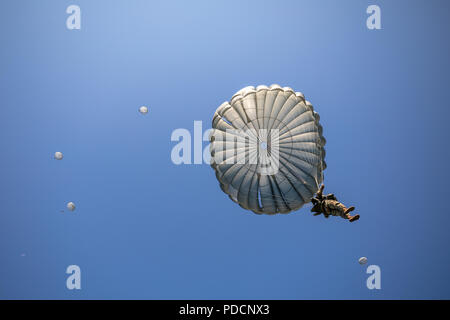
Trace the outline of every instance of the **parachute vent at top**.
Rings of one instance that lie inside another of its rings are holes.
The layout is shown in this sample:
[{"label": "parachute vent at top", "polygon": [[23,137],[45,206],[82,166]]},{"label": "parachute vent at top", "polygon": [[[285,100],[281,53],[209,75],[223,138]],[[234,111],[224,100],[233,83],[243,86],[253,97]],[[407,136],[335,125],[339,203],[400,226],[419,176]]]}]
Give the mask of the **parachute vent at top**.
[{"label": "parachute vent at top", "polygon": [[215,172],[221,188],[231,199],[242,207],[259,214],[287,213],[300,208],[314,196],[323,180],[323,171],[326,167],[324,146],[326,141],[322,134],[322,127],[319,123],[320,118],[311,105],[304,97],[302,93],[295,92],[290,87],[271,86],[245,87],[233,95],[230,102],[223,103],[216,111],[213,118],[210,139],[211,165]]}]

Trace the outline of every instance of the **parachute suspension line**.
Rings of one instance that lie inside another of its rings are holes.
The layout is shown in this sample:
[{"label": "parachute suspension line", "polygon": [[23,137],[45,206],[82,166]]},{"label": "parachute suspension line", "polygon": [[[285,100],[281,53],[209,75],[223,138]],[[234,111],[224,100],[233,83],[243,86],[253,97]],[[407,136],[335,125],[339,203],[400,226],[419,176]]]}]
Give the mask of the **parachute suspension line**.
[{"label": "parachute suspension line", "polygon": [[321,155],[319,160],[320,162],[319,169],[320,167],[320,179],[321,183],[317,183],[319,184],[317,185],[318,189],[320,188],[320,184],[324,182],[323,167],[323,150],[321,150]]},{"label": "parachute suspension line", "polygon": [[[316,175],[314,177],[317,188],[317,192],[319,189],[322,181],[323,184],[323,152],[322,148],[320,148],[319,156],[318,171]],[[316,140],[316,145],[320,146],[321,141],[319,132],[316,133],[318,133],[318,137]]]}]

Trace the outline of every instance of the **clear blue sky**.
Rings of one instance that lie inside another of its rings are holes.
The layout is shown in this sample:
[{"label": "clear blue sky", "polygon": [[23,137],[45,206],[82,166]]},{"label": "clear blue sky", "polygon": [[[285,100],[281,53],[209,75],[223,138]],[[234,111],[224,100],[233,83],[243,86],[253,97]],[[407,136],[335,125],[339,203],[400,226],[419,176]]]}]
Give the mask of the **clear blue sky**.
[{"label": "clear blue sky", "polygon": [[[9,1],[0,4],[0,298],[61,299],[123,298],[128,299],[369,299],[450,298],[448,180],[448,136],[450,63],[448,1],[89,1]],[[174,165],[170,160],[172,130],[179,128],[193,129],[194,120],[201,120],[208,129],[215,109],[244,86],[274,83],[301,91],[320,114],[327,143],[326,191],[335,193],[344,203],[355,206],[362,219],[352,224],[339,218],[312,217],[309,206],[288,215],[258,216],[235,205],[221,190],[209,165]],[[365,267],[356,263],[359,256],[367,256],[370,264],[380,265],[382,290],[367,290]],[[82,274],[82,291],[66,290],[66,266],[79,264]],[[371,4],[380,5],[382,30],[366,29],[366,7]],[[81,7],[81,30],[66,29],[66,8],[73,3]],[[76,212],[60,212],[69,200],[77,205]],[[51,159],[55,150],[65,153],[62,162]],[[150,106],[146,117],[137,112],[141,104]]]}]

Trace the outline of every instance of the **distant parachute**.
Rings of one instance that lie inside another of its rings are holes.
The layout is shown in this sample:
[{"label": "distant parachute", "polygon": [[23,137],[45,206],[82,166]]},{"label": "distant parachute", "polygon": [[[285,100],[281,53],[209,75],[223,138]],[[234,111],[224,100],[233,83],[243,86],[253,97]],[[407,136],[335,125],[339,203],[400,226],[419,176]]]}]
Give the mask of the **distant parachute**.
[{"label": "distant parachute", "polygon": [[144,106],[142,106],[139,108],[139,112],[142,114],[147,114],[148,112],[148,107]]},{"label": "distant parachute", "polygon": [[73,202],[69,202],[67,205],[67,207],[70,211],[74,211],[75,209],[75,204]]},{"label": "distant parachute", "polygon": [[323,171],[326,167],[324,146],[326,141],[322,134],[322,127],[319,123],[320,117],[301,93],[293,91],[290,87],[270,86],[246,87],[236,93],[229,102],[223,103],[216,111],[213,118],[210,138],[211,166],[215,171],[222,190],[235,202],[244,208],[259,214],[287,213],[300,208],[316,193],[323,180]]},{"label": "distant parachute", "polygon": [[56,160],[62,160],[63,158],[63,154],[60,152],[55,152],[54,157]]},{"label": "distant parachute", "polygon": [[360,257],[358,261],[360,265],[363,265],[367,263],[368,259],[365,257]]}]

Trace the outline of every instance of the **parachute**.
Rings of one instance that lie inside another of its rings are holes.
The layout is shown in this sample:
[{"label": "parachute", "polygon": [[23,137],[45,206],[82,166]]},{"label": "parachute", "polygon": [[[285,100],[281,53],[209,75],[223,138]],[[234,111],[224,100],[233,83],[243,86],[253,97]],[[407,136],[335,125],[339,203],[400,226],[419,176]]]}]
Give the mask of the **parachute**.
[{"label": "parachute", "polygon": [[147,114],[148,112],[148,107],[144,106],[142,106],[139,108],[139,112],[142,114]]},{"label": "parachute", "polygon": [[296,92],[290,88],[273,85],[269,86],[246,87],[237,92],[230,101],[219,106],[213,117],[210,138],[211,165],[223,191],[235,202],[244,208],[258,214],[268,214],[287,213],[300,208],[314,196],[323,180],[323,171],[326,167],[324,146],[326,141],[322,134],[322,127],[319,123],[320,118],[311,105],[304,97],[302,93]]},{"label": "parachute", "polygon": [[67,207],[70,211],[74,211],[75,209],[76,208],[74,203],[73,202],[69,202],[68,204],[67,202]]},{"label": "parachute", "polygon": [[63,154],[60,152],[55,152],[54,157],[54,159],[58,160],[62,160],[63,158]]}]

